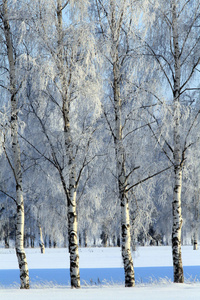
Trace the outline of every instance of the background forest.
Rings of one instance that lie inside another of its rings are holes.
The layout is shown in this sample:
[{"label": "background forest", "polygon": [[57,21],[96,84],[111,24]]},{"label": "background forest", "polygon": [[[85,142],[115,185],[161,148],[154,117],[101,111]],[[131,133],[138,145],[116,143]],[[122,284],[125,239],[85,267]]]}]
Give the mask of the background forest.
[{"label": "background forest", "polygon": [[[199,78],[200,66],[200,1],[194,0],[105,0],[64,0],[2,0],[0,4],[0,109],[0,232],[1,246],[9,247],[15,245],[20,267],[25,267],[23,247],[49,247],[69,247],[71,263],[76,265],[72,271],[72,286],[79,287],[78,246],[121,246],[125,270],[125,286],[134,286],[134,278],[130,249],[140,245],[172,245],[175,265],[179,261],[175,278],[175,282],[184,282],[181,273],[181,244],[197,243],[199,236],[199,220],[200,158],[199,150],[200,124]],[[29,282],[22,282],[22,287],[27,288]]]}]

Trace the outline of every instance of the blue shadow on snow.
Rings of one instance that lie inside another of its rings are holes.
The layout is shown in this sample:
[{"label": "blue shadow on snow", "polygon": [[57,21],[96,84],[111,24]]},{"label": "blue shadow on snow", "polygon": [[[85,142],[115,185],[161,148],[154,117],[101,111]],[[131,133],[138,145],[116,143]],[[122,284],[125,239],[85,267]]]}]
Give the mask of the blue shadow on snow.
[{"label": "blue shadow on snow", "polygon": [[[97,285],[107,283],[124,283],[124,272],[123,268],[92,268],[88,269],[84,268],[80,269],[81,283],[83,286],[86,282],[88,284]],[[65,286],[70,284],[70,278],[69,269],[29,269],[31,283],[38,284],[49,284],[51,283]],[[164,279],[168,279],[173,281],[173,267],[135,267],[135,275],[136,283],[148,283],[157,280]],[[18,284],[20,283],[19,276],[19,270],[14,270],[0,270],[0,286],[9,287],[16,283]],[[200,266],[185,266],[184,271],[185,279],[194,280],[200,281]]]}]

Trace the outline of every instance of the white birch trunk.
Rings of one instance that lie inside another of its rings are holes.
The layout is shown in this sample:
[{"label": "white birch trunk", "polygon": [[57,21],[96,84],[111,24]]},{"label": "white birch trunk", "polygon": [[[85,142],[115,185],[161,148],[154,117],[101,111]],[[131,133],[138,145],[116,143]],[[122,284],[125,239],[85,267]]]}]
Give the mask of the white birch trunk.
[{"label": "white birch trunk", "polygon": [[122,138],[121,113],[120,85],[120,75],[118,61],[118,54],[116,54],[115,59],[113,66],[113,73],[114,77],[113,88],[114,95],[115,117],[115,149],[116,155],[117,175],[118,183],[119,195],[121,210],[121,243],[122,257],[124,266],[125,278],[125,287],[133,287],[135,284],[135,278],[134,273],[133,262],[131,252],[131,243],[130,228],[129,211],[129,207],[128,198],[125,192],[127,181],[126,183],[125,164],[125,156]]},{"label": "white birch trunk", "polygon": [[44,254],[45,252],[44,240],[43,239],[42,229],[39,223],[38,227],[39,231],[39,245],[41,250],[41,254]]},{"label": "white birch trunk", "polygon": [[193,249],[194,250],[198,250],[198,242],[197,235],[198,237],[197,232],[195,229],[194,236]]},{"label": "white birch trunk", "polygon": [[71,134],[70,130],[69,115],[69,105],[65,106],[67,99],[63,106],[64,108],[64,125],[65,123],[64,129],[65,141],[66,155],[68,159],[69,181],[69,185],[67,201],[68,215],[68,236],[69,244],[70,262],[70,266],[71,288],[80,288],[80,282],[79,261],[78,242],[77,223],[76,202],[77,190],[76,183],[76,179],[75,164],[73,156],[73,148]]},{"label": "white birch trunk", "polygon": [[195,205],[194,222],[194,233],[193,240],[194,238],[193,243],[193,250],[198,250],[198,235],[199,219],[199,191],[197,191],[195,197]]},{"label": "white birch trunk", "polygon": [[116,172],[118,183],[118,188],[121,211],[121,247],[125,276],[125,287],[133,287],[135,284],[135,278],[134,274],[133,261],[131,253],[131,238],[130,231],[129,208],[129,204],[127,195],[125,191],[127,182],[126,180],[125,161],[125,151],[123,146],[122,131],[121,108],[120,85],[120,75],[119,56],[118,52],[119,40],[122,23],[123,11],[121,13],[119,20],[116,20],[116,4],[114,0],[110,0],[111,16],[110,24],[112,40],[112,48],[111,52],[113,68],[113,89],[114,99],[115,121],[115,127],[114,138],[116,158]]},{"label": "white birch trunk", "polygon": [[29,273],[26,256],[24,249],[24,210],[23,195],[22,190],[20,185],[18,185],[17,190],[17,215],[16,234],[16,246],[15,244],[16,250],[16,255],[17,255],[20,272],[21,289],[29,289]]},{"label": "white birch trunk", "polygon": [[80,282],[79,261],[78,243],[77,228],[77,224],[76,203],[76,192],[73,187],[73,189],[69,193],[73,195],[70,195],[69,199],[70,203],[68,203],[68,219],[69,225],[68,229],[69,243],[70,263],[70,267],[71,287],[74,288],[80,288]]},{"label": "white birch trunk", "polygon": [[174,282],[180,283],[184,282],[183,269],[182,263],[181,246],[181,232],[182,224],[181,203],[181,197],[182,175],[182,171],[180,167],[175,166],[174,169],[174,185],[173,206],[173,217],[172,238],[172,250],[173,256],[174,278]]},{"label": "white birch trunk", "polygon": [[9,22],[7,18],[8,13],[7,4],[7,0],[3,0],[3,16],[4,32],[6,41],[8,60],[9,64],[10,78],[11,104],[11,132],[12,140],[13,162],[13,170],[16,182],[16,203],[17,207],[16,228],[16,255],[17,255],[20,272],[21,289],[29,289],[29,274],[26,256],[24,249],[24,205],[22,185],[22,176],[20,150],[18,139],[18,126],[17,105],[17,101],[16,96],[17,92],[16,88],[15,67],[14,60],[13,47],[11,39],[10,27]]},{"label": "white birch trunk", "polygon": [[174,180],[173,203],[172,202],[173,213],[172,241],[173,266],[174,268],[174,282],[179,283],[183,283],[184,279],[182,262],[181,247],[181,231],[182,225],[181,202],[182,174],[182,154],[180,138],[180,106],[179,102],[180,90],[180,79],[181,75],[180,56],[178,37],[177,15],[176,8],[176,1],[172,1],[172,28],[173,42],[174,52],[175,66],[174,89],[174,154],[173,152],[174,160]]},{"label": "white birch trunk", "polygon": [[88,242],[87,241],[87,231],[88,230],[84,229],[83,234],[84,243],[84,247],[87,247]]},{"label": "white birch trunk", "polygon": [[58,36],[58,67],[60,74],[60,78],[62,86],[62,95],[63,105],[62,110],[63,116],[64,130],[65,148],[68,166],[69,176],[69,186],[68,191],[65,191],[67,197],[68,233],[69,246],[70,262],[70,266],[71,288],[80,288],[80,283],[79,260],[78,244],[77,225],[76,202],[77,189],[76,182],[76,166],[73,155],[73,148],[71,132],[69,111],[70,109],[70,99],[68,99],[67,90],[68,92],[68,84],[65,75],[64,65],[63,50],[63,39],[62,16],[62,5],[61,0],[57,0],[57,4]]},{"label": "white birch trunk", "polygon": [[42,230],[40,220],[40,205],[38,209],[37,220],[38,231],[39,237],[39,244],[41,252],[41,254],[44,254],[45,252],[45,246],[43,238]]}]

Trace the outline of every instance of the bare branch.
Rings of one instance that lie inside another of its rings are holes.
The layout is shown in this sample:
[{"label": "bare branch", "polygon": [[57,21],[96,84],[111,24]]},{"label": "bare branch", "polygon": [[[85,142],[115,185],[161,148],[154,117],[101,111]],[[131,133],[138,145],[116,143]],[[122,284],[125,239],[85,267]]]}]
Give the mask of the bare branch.
[{"label": "bare branch", "polygon": [[4,191],[0,189],[0,192],[12,199],[15,203],[17,206],[17,202],[15,198],[9,194]]},{"label": "bare branch", "polygon": [[200,61],[200,56],[197,61],[194,65],[189,76],[188,75],[188,79],[184,82],[180,88],[180,92],[184,86],[188,83],[192,76],[194,72]]},{"label": "bare branch", "polygon": [[110,123],[108,119],[107,115],[102,105],[103,112],[108,125],[112,135],[115,141],[116,138]]},{"label": "bare branch", "polygon": [[[180,56],[182,55],[184,48],[189,36],[193,26],[195,22],[199,16],[200,15],[195,13],[197,12],[199,8],[199,6],[200,4],[199,4],[196,9],[196,10],[194,14],[193,22],[191,24],[189,29],[183,42],[181,51],[180,52]],[[183,7],[184,9],[184,7],[189,1],[190,3],[190,0],[186,2],[186,3]]]},{"label": "bare branch", "polygon": [[55,163],[56,162],[54,162],[49,158],[46,156],[39,150],[28,140],[18,132],[19,136],[31,146],[35,151],[41,155],[41,157],[45,158],[45,159],[55,166],[56,166]]},{"label": "bare branch", "polygon": [[186,147],[188,136],[189,136],[192,129],[200,113],[200,109],[195,116],[195,117],[186,135],[184,144],[184,148],[183,152],[185,152],[188,148],[189,147],[192,145],[193,144],[191,144],[187,146]]},{"label": "bare branch", "polygon": [[169,156],[165,150],[160,143],[159,140],[153,130],[150,124],[148,124],[150,129],[153,134],[153,135],[161,149],[170,162],[173,164],[173,163]]},{"label": "bare branch", "polygon": [[[162,64],[159,59],[158,60],[159,55],[157,55],[150,45],[145,41],[145,44],[147,47],[151,52],[155,58],[159,65],[169,84],[172,91],[173,91],[173,87],[171,82],[165,70],[164,69],[163,65]],[[172,77],[174,77],[174,75],[172,72]],[[171,69],[170,69],[171,71],[173,70]]]},{"label": "bare branch", "polygon": [[7,160],[9,165],[10,165],[10,167],[13,173],[16,183],[17,185],[17,178],[15,172],[15,170],[7,153],[5,145],[5,133],[4,136],[4,141],[2,142],[2,146]]},{"label": "bare branch", "polygon": [[77,206],[85,190],[87,183],[91,176],[88,171],[88,175],[83,185],[83,187],[81,191],[81,193],[79,193],[79,196],[77,200]]},{"label": "bare branch", "polygon": [[132,173],[136,170],[140,168],[140,166],[138,166],[134,168],[126,175],[126,180],[128,180],[128,179]]},{"label": "bare branch", "polygon": [[65,9],[65,7],[69,4],[70,0],[67,0],[69,1],[65,1],[67,2],[62,6],[61,11]]},{"label": "bare branch", "polygon": [[172,167],[172,165],[162,170],[147,177],[139,181],[128,188],[126,188],[125,192],[128,192],[129,191],[136,186],[156,176],[166,171]]},{"label": "bare branch", "polygon": [[183,12],[185,7],[191,0],[187,0],[184,4],[181,10],[180,11],[178,16],[180,16],[182,12]]},{"label": "bare branch", "polygon": [[138,130],[147,126],[149,126],[149,124],[152,124],[156,122],[157,121],[153,121],[150,123],[148,123],[140,126],[132,130],[126,134],[123,138],[124,139],[130,134]]},{"label": "bare branch", "polygon": [[[172,148],[165,138],[164,138],[162,134],[160,136],[162,137],[168,147],[173,154],[173,149]],[[154,114],[149,112],[149,110],[147,110],[148,112],[153,118],[156,122],[158,126],[158,121]],[[157,136],[155,135],[156,140],[157,140]],[[161,148],[162,150],[162,147]]]},{"label": "bare branch", "polygon": [[183,90],[179,95],[182,95],[185,91],[196,90],[200,90],[200,88],[187,88]]}]

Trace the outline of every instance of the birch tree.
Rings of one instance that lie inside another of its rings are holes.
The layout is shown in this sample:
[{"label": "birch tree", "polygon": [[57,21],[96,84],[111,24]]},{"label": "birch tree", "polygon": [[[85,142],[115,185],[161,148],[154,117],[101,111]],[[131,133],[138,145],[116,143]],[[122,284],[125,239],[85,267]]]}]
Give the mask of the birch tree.
[{"label": "birch tree", "polygon": [[[99,21],[103,36],[109,33],[110,45],[110,51],[109,56],[111,64],[112,84],[112,92],[114,111],[115,119],[114,128],[112,131],[114,139],[116,164],[116,175],[118,186],[118,196],[120,201],[121,211],[121,244],[122,254],[125,276],[125,287],[133,287],[135,284],[135,278],[134,274],[133,261],[131,253],[130,221],[129,212],[129,207],[128,198],[125,191],[127,184],[127,180],[125,166],[125,151],[122,138],[122,122],[121,109],[122,105],[120,84],[121,80],[121,72],[120,74],[121,63],[119,57],[120,40],[122,28],[123,16],[127,8],[126,1],[121,1],[118,8],[116,1],[110,1],[107,5],[100,1],[96,1],[97,12],[99,17]],[[106,18],[109,29],[108,31],[104,29],[102,22],[103,16]]]},{"label": "birch tree", "polygon": [[[131,185],[132,180],[137,180],[140,175],[136,172],[140,169],[141,163],[141,157],[133,150],[132,155],[130,149],[134,143],[140,143],[134,135],[137,130],[147,125],[139,115],[142,114],[142,107],[145,101],[137,94],[137,84],[141,79],[136,75],[140,68],[136,48],[139,47],[139,42],[135,39],[138,28],[138,22],[141,11],[138,2],[134,1],[114,1],[96,1],[96,16],[98,20],[97,39],[99,39],[99,46],[104,57],[105,66],[104,91],[105,98],[102,102],[104,109],[105,120],[112,136],[114,142],[115,168],[113,168],[113,173],[116,179],[117,185],[117,193],[120,204],[121,214],[121,242],[122,256],[125,274],[125,287],[133,287],[135,284],[133,261],[131,253],[131,243],[130,226],[129,205],[130,195],[129,193],[134,186]],[[112,104],[109,111],[109,103]],[[130,143],[126,140],[130,139]]]},{"label": "birch tree", "polygon": [[[199,194],[200,188],[199,159],[199,141],[188,152],[186,164],[186,167],[184,168],[183,179],[184,184],[183,185],[183,232],[184,233],[183,238],[185,238],[186,242],[192,242],[194,251],[198,249],[199,231],[199,219],[200,199]],[[191,117],[195,116],[197,112],[199,104],[196,105],[198,106],[191,109]],[[195,131],[193,131],[194,139],[196,139],[196,135],[199,127],[199,123],[197,123],[195,127]]]},{"label": "birch tree", "polygon": [[21,286],[22,289],[29,289],[29,274],[25,251],[24,250],[24,208],[23,189],[22,180],[21,155],[18,137],[18,95],[17,95],[19,88],[16,76],[16,63],[12,39],[12,36],[9,19],[9,10],[7,0],[3,0],[1,7],[1,18],[7,52],[8,67],[9,77],[9,85],[8,90],[10,94],[11,116],[10,122],[10,126],[12,142],[12,162],[8,156],[8,160],[14,176],[16,184],[16,196],[15,200],[17,209],[16,230],[16,255],[17,255],[20,272],[20,276]]},{"label": "birch tree", "polygon": [[[83,16],[80,8],[87,12],[87,3],[83,2],[74,2],[67,1],[63,4],[60,0],[48,2],[44,1],[39,1],[33,5],[33,9],[37,12],[32,24],[35,26],[35,31],[38,41],[38,47],[42,48],[48,59],[37,58],[41,62],[41,66],[37,65],[41,78],[45,73],[45,80],[38,82],[39,86],[39,101],[32,98],[29,99],[31,113],[35,115],[35,119],[42,131],[49,149],[49,155],[43,155],[43,156],[58,172],[66,200],[68,229],[68,239],[70,258],[70,266],[71,286],[74,288],[80,288],[79,261],[77,227],[77,206],[76,208],[78,186],[86,166],[96,157],[91,152],[92,135],[95,130],[92,126],[98,114],[98,109],[95,108],[98,101],[98,87],[94,78],[94,67],[91,63],[94,58],[92,33],[87,23],[87,17],[83,21]],[[34,149],[42,155],[41,147]],[[65,21],[63,15],[66,10],[67,21]],[[33,94],[38,92],[33,84]],[[46,118],[49,112],[52,118]],[[52,17],[50,25],[49,15]],[[78,12],[82,17],[79,18]],[[51,39],[52,35],[53,30],[53,40]],[[40,18],[36,18],[39,14]]]},{"label": "birch tree", "polygon": [[64,136],[65,148],[69,173],[69,183],[67,192],[68,224],[68,238],[69,242],[70,264],[70,268],[71,286],[76,288],[80,287],[79,258],[78,247],[77,224],[76,199],[77,192],[76,179],[76,165],[74,160],[71,127],[69,112],[70,106],[70,100],[68,97],[68,92],[67,87],[68,81],[65,77],[64,66],[63,40],[62,13],[63,8],[60,0],[57,0],[57,14],[58,48],[58,55],[57,66],[61,83],[62,103],[63,122],[64,124]]},{"label": "birch tree", "polygon": [[[166,2],[155,2],[153,7],[151,2],[150,7],[155,13],[155,19],[152,25],[151,30],[150,37],[146,39],[144,43],[149,55],[153,58],[163,82],[164,97],[159,91],[155,91],[155,95],[166,110],[166,114],[172,125],[171,129],[173,140],[165,133],[170,129],[165,126],[166,131],[162,131],[159,136],[151,129],[158,142],[162,145],[161,148],[165,153],[167,158],[173,165],[173,189],[172,212],[173,216],[172,235],[172,246],[174,273],[174,282],[184,283],[181,249],[181,232],[182,224],[181,199],[182,179],[183,167],[185,163],[188,148],[192,146],[195,140],[191,141],[191,132],[198,117],[199,111],[193,119],[188,119],[188,109],[185,103],[189,103],[191,95],[199,89],[196,83],[197,69],[200,60],[199,55],[199,38],[196,29],[199,21],[199,1],[177,1],[173,0]],[[155,39],[161,42],[155,44]],[[169,96],[169,90],[172,95]],[[154,120],[156,115],[153,115]]]}]

